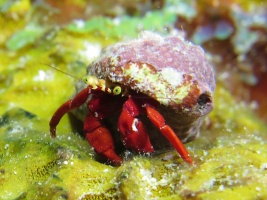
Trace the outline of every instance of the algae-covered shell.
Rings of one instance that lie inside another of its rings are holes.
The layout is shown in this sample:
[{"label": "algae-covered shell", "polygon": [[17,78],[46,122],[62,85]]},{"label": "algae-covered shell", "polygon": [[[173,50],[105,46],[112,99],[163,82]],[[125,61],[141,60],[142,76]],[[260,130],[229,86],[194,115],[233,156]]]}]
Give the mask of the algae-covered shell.
[{"label": "algae-covered shell", "polygon": [[154,98],[162,104],[167,106],[171,106],[177,111],[181,112],[181,104],[186,108],[192,108],[193,105],[196,105],[198,99],[201,94],[206,94],[209,98],[213,94],[215,86],[215,76],[212,68],[206,60],[204,52],[201,48],[186,41],[181,36],[170,36],[165,38],[150,32],[143,32],[138,39],[115,44],[103,50],[100,57],[91,64],[88,68],[89,73],[95,75],[100,78],[108,79],[121,84],[125,86]]},{"label": "algae-covered shell", "polygon": [[[200,123],[197,119],[211,112],[213,105],[212,99],[215,86],[215,75],[212,67],[206,59],[205,54],[202,48],[184,40],[181,36],[171,36],[163,37],[157,34],[146,31],[140,34],[139,38],[118,43],[103,50],[98,58],[88,66],[87,73],[122,85],[128,89],[143,93],[157,100],[161,105],[160,109],[166,119],[171,123],[175,120],[178,121],[179,128],[179,132],[188,132],[189,129],[198,129]],[[173,126],[178,126],[176,121]],[[197,127],[192,127],[193,125],[197,124]]]}]

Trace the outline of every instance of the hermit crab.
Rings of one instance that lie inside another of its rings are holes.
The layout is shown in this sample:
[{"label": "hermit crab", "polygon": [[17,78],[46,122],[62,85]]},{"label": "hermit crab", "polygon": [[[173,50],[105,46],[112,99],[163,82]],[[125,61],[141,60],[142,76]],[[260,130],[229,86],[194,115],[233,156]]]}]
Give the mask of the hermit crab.
[{"label": "hermit crab", "polygon": [[[213,94],[215,87],[215,76],[212,68],[206,59],[204,52],[201,48],[186,41],[180,35],[163,37],[157,34],[147,31],[140,34],[139,38],[115,44],[102,50],[101,55],[87,67],[87,76],[83,79],[86,85],[73,99],[68,101],[58,108],[52,117],[50,123],[50,130],[52,137],[56,137],[56,127],[63,115],[75,108],[79,107],[86,103],[87,107],[83,130],[86,138],[97,153],[115,165],[120,165],[123,161],[122,157],[116,152],[113,131],[120,133],[120,138],[125,148],[137,152],[150,153],[154,152],[154,146],[161,148],[166,141],[173,146],[183,159],[189,163],[194,163],[183,144],[192,140],[198,136],[200,126],[204,116],[208,114],[213,108]],[[112,124],[106,121],[106,119],[111,119]],[[115,122],[116,128],[111,128]]]}]

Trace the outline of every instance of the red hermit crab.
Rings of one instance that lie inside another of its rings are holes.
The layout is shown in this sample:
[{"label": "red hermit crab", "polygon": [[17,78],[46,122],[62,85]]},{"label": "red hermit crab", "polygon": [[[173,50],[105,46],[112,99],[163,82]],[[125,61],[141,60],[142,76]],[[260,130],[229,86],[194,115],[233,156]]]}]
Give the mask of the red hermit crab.
[{"label": "red hermit crab", "polygon": [[[212,98],[215,86],[215,75],[211,67],[205,58],[204,51],[199,47],[187,42],[180,36],[171,36],[165,37],[149,32],[143,32],[138,39],[122,42],[106,48],[102,52],[100,57],[90,64],[87,69],[88,76],[83,79],[88,85],[78,93],[73,99],[68,101],[59,107],[51,119],[50,124],[50,131],[52,136],[56,137],[56,127],[63,115],[75,108],[77,108],[87,102],[87,106],[88,110],[85,118],[83,130],[87,139],[97,153],[109,160],[112,164],[117,165],[121,164],[123,160],[115,151],[113,135],[105,121],[108,118],[115,118],[118,131],[120,132],[122,142],[125,148],[138,152],[150,153],[154,151],[154,145],[160,146],[167,141],[174,147],[184,160],[189,163],[193,162],[183,143],[193,140],[198,135],[200,126],[204,116],[212,110],[213,106]],[[160,132],[164,137],[160,136],[154,137],[156,132]],[[149,140],[152,138],[155,144]],[[154,126],[158,131],[153,130]]]}]

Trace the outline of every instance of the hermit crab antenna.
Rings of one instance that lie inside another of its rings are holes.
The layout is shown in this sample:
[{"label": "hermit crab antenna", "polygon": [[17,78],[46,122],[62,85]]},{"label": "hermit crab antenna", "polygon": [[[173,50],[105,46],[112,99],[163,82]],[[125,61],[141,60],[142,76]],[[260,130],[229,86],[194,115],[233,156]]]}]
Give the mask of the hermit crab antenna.
[{"label": "hermit crab antenna", "polygon": [[44,65],[54,69],[55,70],[60,72],[75,79],[79,80],[81,79],[77,77],[68,73],[61,70],[57,68],[47,64],[42,64]]}]

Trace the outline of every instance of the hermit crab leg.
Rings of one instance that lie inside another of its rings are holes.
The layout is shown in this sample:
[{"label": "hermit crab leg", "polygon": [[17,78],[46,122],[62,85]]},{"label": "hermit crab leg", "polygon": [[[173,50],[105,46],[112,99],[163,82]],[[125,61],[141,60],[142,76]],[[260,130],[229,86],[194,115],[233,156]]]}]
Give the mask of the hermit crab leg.
[{"label": "hermit crab leg", "polygon": [[88,84],[88,87],[84,89],[77,94],[73,100],[70,100],[66,102],[58,108],[52,117],[49,124],[50,126],[50,132],[52,137],[56,137],[56,127],[60,121],[63,116],[71,110],[75,108],[79,107],[83,104],[84,104],[87,99],[89,94],[92,94],[98,91],[104,91],[102,92],[112,93],[108,87],[106,87],[106,81],[102,79],[98,79],[97,77],[93,76],[86,76],[82,78],[82,81]]},{"label": "hermit crab leg", "polygon": [[172,145],[177,151],[185,161],[192,164],[193,162],[188,152],[182,143],[174,132],[169,126],[165,124],[165,121],[162,115],[157,111],[151,107],[147,106],[146,107],[147,116],[151,121],[161,132]]},{"label": "hermit crab leg", "polygon": [[70,100],[66,102],[58,108],[52,117],[49,124],[50,126],[50,132],[52,137],[56,137],[56,127],[60,121],[63,116],[71,110],[80,106],[85,103],[86,99],[87,101],[88,96],[91,92],[91,88],[87,87],[78,93],[76,97],[72,100]]},{"label": "hermit crab leg", "polygon": [[[114,143],[113,139],[109,130],[102,126],[98,118],[94,116],[93,112],[89,111],[85,120],[84,125],[84,132],[87,139],[94,149],[95,151],[109,160],[115,165],[120,165],[123,161],[121,157],[116,154],[114,148]],[[90,82],[89,86],[78,93],[73,100],[68,101],[58,108],[52,117],[50,121],[50,132],[52,137],[56,137],[56,127],[64,115],[71,110],[80,106],[85,103],[88,98],[88,95],[92,94],[96,94],[100,92],[105,92],[109,93],[114,92],[118,92],[116,86],[112,92],[110,89],[105,87],[104,83],[101,79],[97,80],[87,76],[85,81]],[[96,100],[93,104],[91,99],[89,106],[95,106]],[[108,114],[106,113],[102,113],[103,115]],[[97,100],[99,99],[94,99]]]},{"label": "hermit crab leg", "polygon": [[150,142],[149,136],[148,135],[142,122],[137,118],[136,118],[140,113],[140,105],[136,104],[136,103],[130,96],[129,98],[124,104],[118,122],[118,127],[122,135],[122,140],[124,144],[125,147],[133,150],[137,152],[142,152],[149,153],[154,152],[154,150]]},{"label": "hermit crab leg", "polygon": [[119,165],[123,162],[122,158],[118,156],[115,152],[114,147],[114,142],[111,134],[107,128],[103,127],[98,118],[94,116],[94,114],[90,111],[89,111],[85,120],[84,125],[84,132],[87,139],[97,153],[103,156],[113,163],[115,165]]}]

